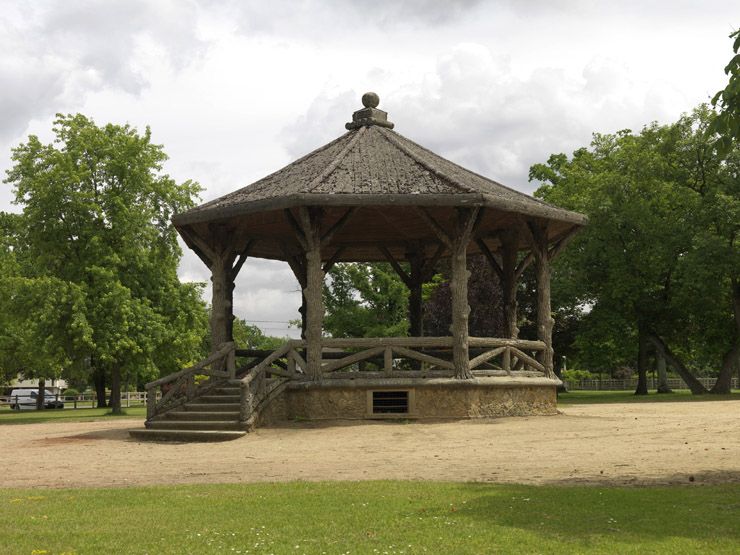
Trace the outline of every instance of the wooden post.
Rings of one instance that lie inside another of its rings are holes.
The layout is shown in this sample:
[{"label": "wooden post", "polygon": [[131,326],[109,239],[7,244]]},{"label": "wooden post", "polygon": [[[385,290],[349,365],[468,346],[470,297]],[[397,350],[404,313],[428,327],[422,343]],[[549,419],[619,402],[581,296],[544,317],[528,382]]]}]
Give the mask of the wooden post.
[{"label": "wooden post", "polygon": [[452,271],[452,277],[450,285],[452,301],[452,321],[451,330],[453,338],[453,361],[455,369],[455,378],[466,379],[472,378],[470,366],[468,342],[469,334],[468,324],[470,309],[468,302],[468,282],[470,273],[467,267],[467,250],[478,215],[479,209],[459,209],[457,211],[456,233],[452,240],[452,255],[451,259]]},{"label": "wooden post", "polygon": [[545,348],[542,352],[541,362],[545,368],[545,374],[549,377],[554,377],[553,360],[552,333],[554,325],[551,308],[550,277],[550,255],[548,248],[547,225],[529,221],[528,226],[531,233],[531,239],[532,249],[534,253],[537,288],[537,329],[538,339],[545,343]]},{"label": "wooden post", "polygon": [[423,319],[422,294],[424,259],[423,253],[418,245],[414,245],[406,254],[407,259],[410,265],[407,286],[409,290],[409,303],[408,307],[409,325],[409,336],[414,337],[423,337],[422,317]]},{"label": "wooden post", "polygon": [[503,306],[506,337],[512,339],[518,338],[519,330],[517,323],[517,260],[519,241],[519,236],[516,229],[507,229],[501,236],[502,244],[501,267],[502,265],[501,279],[503,298]]},{"label": "wooden post", "polygon": [[468,340],[469,336],[468,323],[470,308],[468,301],[468,281],[470,273],[467,269],[467,248],[475,229],[480,221],[482,213],[479,207],[471,208],[456,208],[455,234],[451,237],[434,219],[425,209],[418,207],[417,211],[438,237],[450,249],[452,272],[450,287],[452,300],[452,323],[450,328],[453,339],[453,362],[456,379],[471,379]]},{"label": "wooden post", "polygon": [[317,209],[310,210],[302,206],[299,210],[299,222],[301,234],[298,238],[305,250],[306,287],[303,291],[306,302],[306,328],[305,337],[307,344],[307,364],[309,376],[314,380],[320,380],[322,376],[322,349],[321,344],[324,312],[323,291],[324,275],[321,258],[321,211]]},{"label": "wooden post", "polygon": [[233,284],[231,277],[231,264],[233,260],[233,255],[224,253],[215,257],[211,263],[212,299],[210,326],[211,330],[211,353],[216,352],[222,344],[233,340],[230,334],[233,329],[233,308],[232,304]]},{"label": "wooden post", "polygon": [[155,415],[156,405],[156,389],[157,388],[153,387],[147,390],[146,407],[147,405],[147,420],[150,420]]}]

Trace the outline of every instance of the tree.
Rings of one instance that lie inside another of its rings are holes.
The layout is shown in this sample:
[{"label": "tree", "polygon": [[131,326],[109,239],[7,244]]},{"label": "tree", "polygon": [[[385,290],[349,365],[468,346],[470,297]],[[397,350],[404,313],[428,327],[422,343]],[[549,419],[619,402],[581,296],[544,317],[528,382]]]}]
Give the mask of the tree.
[{"label": "tree", "polygon": [[[470,274],[468,285],[468,298],[471,309],[469,317],[469,332],[471,336],[488,337],[503,337],[505,325],[503,320],[502,293],[500,281],[488,262],[481,256],[470,256],[467,261]],[[432,336],[445,336],[450,334],[451,318],[451,294],[449,282],[450,276],[449,268],[443,267],[440,274],[435,275],[435,286],[426,289],[424,307],[424,326],[426,334]]]},{"label": "tree", "polygon": [[721,153],[726,153],[733,149],[733,144],[740,140],[740,29],[731,34],[730,39],[734,38],[733,47],[734,55],[724,69],[725,74],[729,77],[728,83],[724,89],[716,93],[712,100],[712,105],[719,109],[719,115],[712,124],[711,131],[718,134],[717,145]]},{"label": "tree", "polygon": [[406,287],[388,263],[341,263],[335,265],[328,273],[329,279],[324,288],[324,300],[327,314],[324,323],[324,329],[334,337],[382,337],[406,335],[408,328],[407,311],[408,303]]},{"label": "tree", "polygon": [[[551,156],[547,164],[536,164],[530,171],[530,177],[543,183],[536,194],[545,200],[589,214],[590,223],[556,264],[553,289],[556,305],[575,307],[585,325],[575,342],[583,360],[601,366],[600,360],[612,358],[612,364],[636,359],[639,377],[636,394],[647,394],[647,369],[649,352],[656,349],[672,364],[696,394],[705,390],[681,360],[691,360],[694,367],[719,366],[720,352],[733,343],[732,292],[738,271],[738,175],[736,163],[722,162],[713,146],[717,138],[709,131],[714,115],[705,105],[671,126],[648,125],[638,135],[626,130],[613,135],[595,135],[591,147],[577,150],[570,159],[562,154]],[[720,391],[727,364],[723,365],[715,392]],[[738,158],[736,148],[729,160]]]},{"label": "tree", "polygon": [[176,270],[181,253],[169,221],[172,214],[193,206],[199,187],[190,181],[178,184],[161,170],[166,157],[161,146],[152,143],[149,128],[142,135],[128,125],[98,125],[81,114],[57,117],[54,126],[55,142],[44,145],[35,135],[13,150],[13,165],[4,181],[14,187],[15,202],[23,208],[21,216],[24,232],[14,252],[24,275],[30,278],[49,278],[75,286],[83,302],[81,311],[90,329],[90,344],[75,349],[72,364],[89,367],[96,384],[100,403],[104,406],[105,384],[109,379],[111,391],[110,403],[114,413],[120,412],[121,377],[137,379],[175,371],[199,351],[201,332],[192,330],[205,325],[205,311],[197,285],[179,283]]}]

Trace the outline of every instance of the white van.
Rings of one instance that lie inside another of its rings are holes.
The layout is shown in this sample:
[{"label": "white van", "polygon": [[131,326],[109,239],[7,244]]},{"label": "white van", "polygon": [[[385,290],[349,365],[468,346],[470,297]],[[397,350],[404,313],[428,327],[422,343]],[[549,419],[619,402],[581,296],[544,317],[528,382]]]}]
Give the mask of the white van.
[{"label": "white van", "polygon": [[[35,410],[37,405],[38,390],[24,389],[14,389],[8,399],[11,409],[16,410]],[[44,390],[44,400],[45,408],[49,409],[60,408],[64,408],[64,403],[60,400],[56,400],[56,395],[48,390]]]}]

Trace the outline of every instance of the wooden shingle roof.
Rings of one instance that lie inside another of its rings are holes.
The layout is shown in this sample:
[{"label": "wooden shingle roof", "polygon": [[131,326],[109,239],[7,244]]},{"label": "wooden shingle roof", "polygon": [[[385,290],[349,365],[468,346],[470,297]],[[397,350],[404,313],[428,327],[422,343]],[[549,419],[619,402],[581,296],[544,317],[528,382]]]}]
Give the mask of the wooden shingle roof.
[{"label": "wooden shingle roof", "polygon": [[[363,98],[364,108],[355,113],[346,133],[331,142],[252,184],[174,216],[173,221],[177,228],[192,227],[196,233],[208,223],[252,220],[253,225],[243,222],[244,232],[256,236],[279,232],[274,225],[265,227],[264,234],[254,227],[268,213],[278,214],[284,210],[302,206],[314,206],[327,208],[356,207],[379,210],[387,217],[389,208],[416,206],[441,209],[446,208],[480,206],[497,213],[552,221],[560,234],[564,229],[585,224],[586,216],[553,206],[466,169],[432,152],[394,131],[384,112],[377,109],[377,95],[368,92]],[[265,251],[264,256],[279,258],[275,253],[271,255]]]}]

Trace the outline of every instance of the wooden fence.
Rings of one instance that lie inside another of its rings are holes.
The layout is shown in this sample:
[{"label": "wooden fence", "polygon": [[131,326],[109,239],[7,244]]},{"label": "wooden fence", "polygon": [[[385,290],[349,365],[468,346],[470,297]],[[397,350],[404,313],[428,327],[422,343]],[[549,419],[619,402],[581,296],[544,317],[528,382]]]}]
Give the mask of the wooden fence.
[{"label": "wooden fence", "polygon": [[[65,395],[57,394],[45,397],[45,402],[54,401],[60,401],[64,403],[64,408],[84,409],[89,408],[98,408],[98,402],[96,394],[92,393],[87,394],[71,395]],[[146,392],[127,392],[121,392],[121,406],[126,408],[146,405],[147,396]],[[0,407],[6,406],[11,407],[17,404],[19,397],[5,396],[0,398]],[[20,398],[27,401],[27,397]]]},{"label": "wooden fence", "polygon": [[[594,379],[572,380],[565,380],[566,387],[570,390],[591,390],[596,391],[600,390],[609,391],[626,391],[636,389],[637,383],[637,378],[623,379],[613,379]],[[688,389],[688,387],[682,379],[678,378],[668,378],[668,384],[671,389]],[[717,378],[697,378],[707,389],[711,389]],[[652,390],[657,388],[657,380],[652,377],[648,377],[648,389]],[[737,378],[732,378],[732,389],[737,389],[739,384]]]}]

